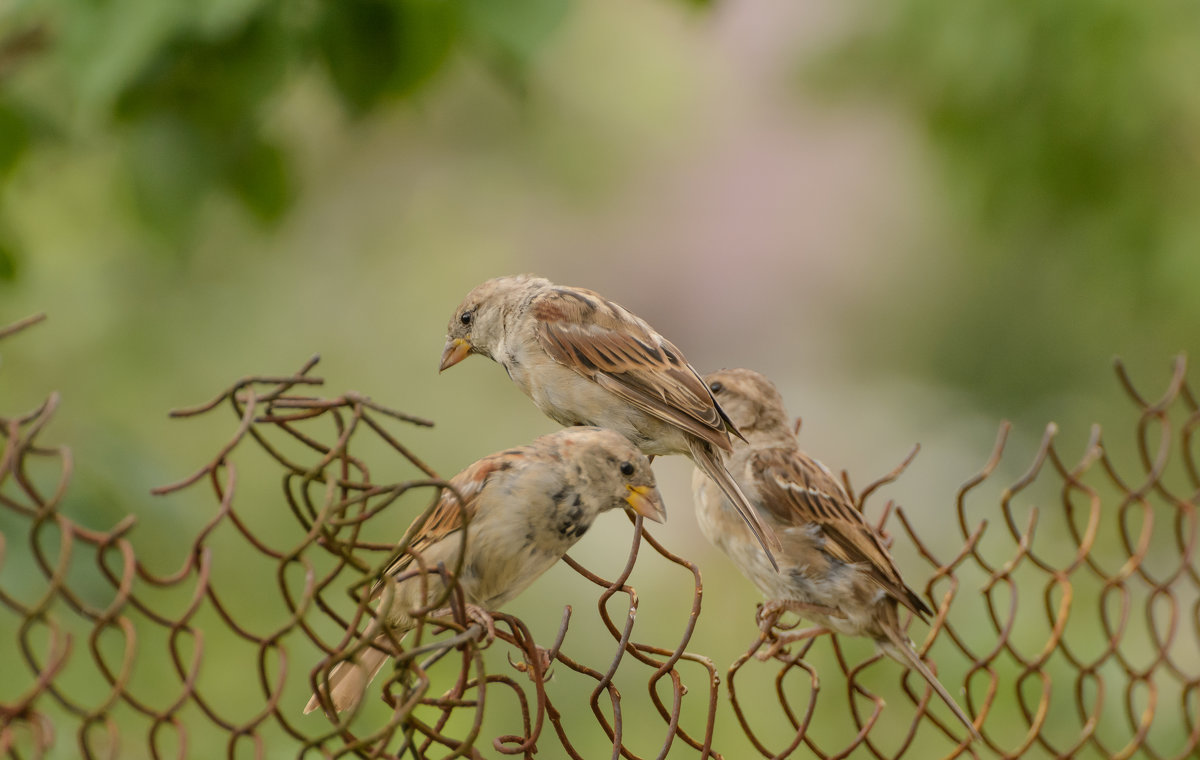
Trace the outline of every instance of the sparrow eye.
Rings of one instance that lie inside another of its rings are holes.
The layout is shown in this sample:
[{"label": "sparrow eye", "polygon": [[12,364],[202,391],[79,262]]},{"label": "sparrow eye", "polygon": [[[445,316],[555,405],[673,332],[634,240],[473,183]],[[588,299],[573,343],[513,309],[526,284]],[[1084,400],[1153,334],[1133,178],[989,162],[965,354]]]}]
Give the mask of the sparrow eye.
[{"label": "sparrow eye", "polygon": [[714,381],[709,387],[711,392],[715,394],[721,393],[725,389],[722,383],[718,381]]},{"label": "sparrow eye", "polygon": [[624,476],[628,477],[633,475],[635,471],[634,467],[631,462],[625,461],[620,466],[620,471]]},{"label": "sparrow eye", "polygon": [[473,317],[472,312],[466,311],[461,314],[459,318],[461,324],[466,325],[470,325]]}]

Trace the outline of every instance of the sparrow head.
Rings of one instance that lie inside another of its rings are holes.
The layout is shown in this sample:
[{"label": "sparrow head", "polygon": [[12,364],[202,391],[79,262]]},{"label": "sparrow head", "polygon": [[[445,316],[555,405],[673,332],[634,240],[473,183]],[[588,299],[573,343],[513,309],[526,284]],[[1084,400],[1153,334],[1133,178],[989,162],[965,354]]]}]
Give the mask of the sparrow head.
[{"label": "sparrow head", "polygon": [[469,292],[450,319],[447,331],[447,339],[441,359],[439,371],[443,371],[476,353],[495,358],[495,351],[504,338],[505,327],[511,317],[537,292],[550,285],[549,281],[529,274],[497,277],[484,282]]},{"label": "sparrow head", "polygon": [[707,375],[704,379],[714,397],[740,431],[744,433],[765,432],[775,432],[788,429],[788,415],[781,396],[773,383],[760,373],[747,369],[724,369]]},{"label": "sparrow head", "polygon": [[612,430],[580,426],[568,428],[551,435],[562,437],[560,450],[564,459],[572,466],[580,484],[581,505],[593,519],[596,514],[615,508],[629,508],[635,513],[655,522],[665,522],[666,515],[649,460],[624,436]]}]

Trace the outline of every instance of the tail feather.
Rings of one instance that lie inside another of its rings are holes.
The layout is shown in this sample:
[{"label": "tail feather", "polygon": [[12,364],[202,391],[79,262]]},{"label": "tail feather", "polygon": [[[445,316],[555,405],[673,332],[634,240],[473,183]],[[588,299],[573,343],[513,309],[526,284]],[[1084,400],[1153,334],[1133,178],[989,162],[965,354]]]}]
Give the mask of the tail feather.
[{"label": "tail feather", "polygon": [[[352,709],[359,704],[367,687],[392,655],[387,651],[389,636],[383,635],[374,640],[374,646],[367,647],[349,659],[339,662],[330,673],[327,685],[330,702],[338,713]],[[322,705],[315,693],[305,707],[304,713],[308,714]]]},{"label": "tail feather", "polygon": [[909,639],[899,631],[897,626],[884,625],[882,628],[888,639],[878,641],[884,653],[895,660],[917,672],[930,686],[946,704],[960,721],[969,731],[974,741],[982,741],[982,737],[971,719],[957,703],[920,657]]},{"label": "tail feather", "polygon": [[712,444],[701,439],[689,436],[688,442],[692,459],[698,467],[714,481],[735,507],[766,553],[773,567],[778,571],[778,564],[773,553],[781,550],[781,544],[771,527],[765,524],[757,511],[721,462]]}]

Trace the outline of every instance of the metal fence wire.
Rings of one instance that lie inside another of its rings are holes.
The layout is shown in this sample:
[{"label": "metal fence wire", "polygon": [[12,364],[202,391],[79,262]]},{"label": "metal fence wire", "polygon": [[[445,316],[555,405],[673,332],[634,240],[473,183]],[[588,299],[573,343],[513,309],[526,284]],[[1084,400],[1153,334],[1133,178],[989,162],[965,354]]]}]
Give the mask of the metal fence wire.
[{"label": "metal fence wire", "polygon": [[[900,509],[888,502],[878,523],[898,548],[907,543],[929,566],[905,569],[935,613],[930,627],[913,626],[909,633],[980,726],[986,741],[972,745],[919,679],[854,642],[824,635],[764,663],[753,657],[769,644],[764,634],[728,666],[688,648],[703,621],[701,569],[669,551],[637,522],[623,570],[609,579],[565,558],[595,593],[574,606],[595,605],[603,625],[573,638],[572,607],[564,607],[556,639],[536,642],[527,623],[501,611],[486,659],[480,629],[452,593],[447,612],[429,614],[404,642],[405,650],[372,687],[359,714],[301,715],[303,701],[334,664],[362,645],[354,634],[371,623],[370,583],[405,547],[381,541],[433,504],[447,484],[402,441],[411,426],[432,424],[355,394],[313,396],[315,358],[291,376],[243,378],[205,405],[172,412],[187,419],[233,411],[233,434],[195,474],[155,491],[212,505],[202,519],[174,527],[169,538],[135,534],[133,514],[106,530],[88,528],[63,512],[74,469],[70,448],[43,440],[60,401],[54,393],[33,411],[0,417],[0,752],[11,757],[534,757],[779,757],[1196,758],[1200,736],[1200,576],[1196,570],[1199,410],[1180,357],[1162,394],[1151,398],[1136,389],[1118,363],[1117,376],[1132,405],[1132,436],[1103,444],[1098,426],[1078,462],[1061,456],[1050,425],[1024,475],[1006,487],[994,482],[1009,432],[1003,425],[990,458],[941,513],[955,515],[956,527],[922,538]],[[640,597],[629,581],[636,565],[649,559],[678,566],[692,609],[667,642],[637,624]],[[276,510],[239,500],[239,464],[278,473],[282,489]],[[599,661],[571,651],[576,641],[610,640]],[[584,691],[555,689],[556,678],[585,679]],[[901,473],[903,466],[860,492],[858,502]],[[401,459],[411,475],[395,482],[372,472],[395,472]],[[0,339],[32,325],[36,317],[0,330]],[[754,636],[753,609],[746,608],[747,640]]]}]

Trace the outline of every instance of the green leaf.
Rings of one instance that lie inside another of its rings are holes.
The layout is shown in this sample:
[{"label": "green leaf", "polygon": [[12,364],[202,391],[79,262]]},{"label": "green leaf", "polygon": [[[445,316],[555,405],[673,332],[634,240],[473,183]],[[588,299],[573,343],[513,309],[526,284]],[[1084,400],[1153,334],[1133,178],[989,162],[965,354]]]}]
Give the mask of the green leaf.
[{"label": "green leaf", "polygon": [[282,149],[270,143],[255,140],[234,154],[226,170],[226,181],[243,205],[261,221],[270,223],[277,222],[291,205],[294,195],[287,157]]},{"label": "green leaf", "polygon": [[19,257],[16,242],[7,235],[0,235],[0,281],[7,282],[12,282],[16,280],[19,270]]},{"label": "green leaf", "polygon": [[501,2],[494,0],[464,0],[463,7],[468,22],[474,31],[485,39],[497,45],[507,54],[523,61],[530,59],[542,46],[550,35],[563,21],[570,5],[569,0],[508,0]]},{"label": "green leaf", "polygon": [[445,0],[336,0],[327,2],[318,25],[317,43],[323,62],[338,93],[351,114],[362,115],[375,107],[385,95],[407,95],[429,79],[443,64],[454,44],[459,27],[457,6]]},{"label": "green leaf", "polygon": [[461,20],[458,3],[452,3],[445,0],[400,0],[399,64],[390,82],[390,91],[398,95],[410,94],[422,86],[436,74],[448,58],[460,34]]},{"label": "green leaf", "polygon": [[132,121],[166,112],[193,122],[196,126],[223,135],[252,123],[265,100],[280,86],[287,69],[288,55],[287,40],[274,15],[265,10],[226,30],[211,39],[194,31],[182,35],[166,46],[120,94],[114,114],[120,120]]},{"label": "green leaf", "polygon": [[203,29],[216,31],[235,26],[241,23],[246,19],[260,14],[264,7],[274,2],[274,0],[207,0],[203,3],[196,3],[193,7],[196,14],[199,27]]},{"label": "green leaf", "polygon": [[176,244],[182,244],[190,234],[201,202],[214,188],[229,190],[258,221],[273,222],[291,205],[292,189],[284,152],[260,138],[260,115],[286,75],[291,46],[273,5],[265,6],[240,21],[230,21],[217,31],[190,30],[174,39],[123,93],[116,103],[116,116],[130,125],[129,139],[130,167],[136,205],[145,222]]},{"label": "green leaf", "polygon": [[347,0],[343,2],[329,2],[319,23],[317,40],[322,59],[333,83],[346,108],[356,115],[364,113],[376,104],[386,91],[388,80],[398,61],[394,4],[382,0]]},{"label": "green leaf", "polygon": [[29,128],[22,114],[6,103],[0,102],[0,180],[2,180],[13,170],[28,147],[30,140]]},{"label": "green leaf", "polygon": [[110,114],[115,101],[161,52],[164,46],[186,28],[194,14],[190,4],[179,0],[58,0],[44,5],[59,5],[60,9],[52,18],[54,56],[61,66],[68,92],[59,95],[70,100],[73,118],[81,118],[86,123],[101,121]]},{"label": "green leaf", "polygon": [[167,115],[142,120],[130,133],[127,144],[129,168],[135,206],[141,217],[149,226],[175,243],[181,243],[191,232],[201,200],[212,188],[219,168],[223,162],[220,152],[223,147],[189,122]]}]

